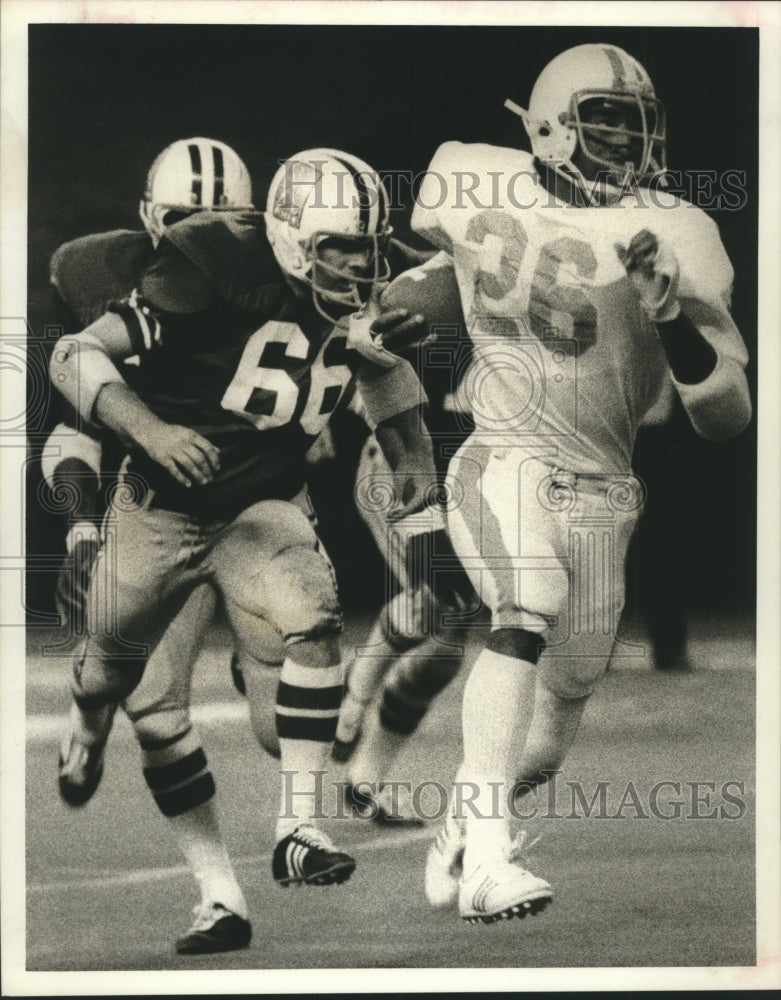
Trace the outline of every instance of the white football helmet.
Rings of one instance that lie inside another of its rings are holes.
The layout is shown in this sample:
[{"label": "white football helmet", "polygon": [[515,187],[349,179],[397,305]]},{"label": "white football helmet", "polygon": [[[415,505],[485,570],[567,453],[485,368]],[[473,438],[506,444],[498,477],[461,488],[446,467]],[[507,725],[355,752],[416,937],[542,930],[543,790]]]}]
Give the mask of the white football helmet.
[{"label": "white football helmet", "polygon": [[[639,183],[648,182],[650,178],[666,169],[666,129],[664,108],[657,98],[648,73],[637,60],[618,47],[606,44],[583,44],[565,51],[554,58],[541,72],[532,90],[528,112],[515,108],[522,116],[536,157],[583,186],[586,180],[571,160],[577,148],[589,160],[606,170],[616,184],[622,184],[631,173]],[[629,108],[640,123],[640,131],[585,123],[580,112],[584,103],[596,100]],[[599,156],[592,143],[621,132],[639,151],[637,157],[618,172],[615,162]]]},{"label": "white football helmet", "polygon": [[[278,264],[286,274],[312,287],[314,304],[320,314],[332,321],[362,308],[378,283],[388,279],[389,269],[385,254],[390,235],[388,194],[376,171],[358,157],[336,150],[316,147],[286,159],[276,173],[269,188],[265,218],[268,237]],[[343,245],[369,251],[365,276],[341,272],[320,259],[318,248],[328,239],[336,239]],[[329,285],[342,285],[345,290],[322,286],[321,279],[327,276]]]},{"label": "white football helmet", "polygon": [[233,149],[221,141],[202,137],[174,141],[157,156],[148,173],[146,189],[140,204],[140,215],[145,228],[156,246],[167,226],[185,216],[200,211],[253,211],[251,181],[245,164]]}]

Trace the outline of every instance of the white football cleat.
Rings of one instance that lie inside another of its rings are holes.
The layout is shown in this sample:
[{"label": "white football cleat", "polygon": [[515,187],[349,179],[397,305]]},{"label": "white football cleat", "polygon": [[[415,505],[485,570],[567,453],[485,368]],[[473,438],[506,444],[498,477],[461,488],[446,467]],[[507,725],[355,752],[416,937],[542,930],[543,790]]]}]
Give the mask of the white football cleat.
[{"label": "white football cleat", "polygon": [[509,861],[482,862],[462,879],[459,888],[459,911],[461,918],[473,923],[480,921],[487,923],[540,913],[552,900],[552,890],[548,883],[520,866]]},{"label": "white football cleat", "polygon": [[454,905],[458,897],[459,883],[462,873],[463,857],[466,839],[465,820],[448,815],[428,851],[424,877],[424,890],[429,903],[436,908],[446,908]]}]

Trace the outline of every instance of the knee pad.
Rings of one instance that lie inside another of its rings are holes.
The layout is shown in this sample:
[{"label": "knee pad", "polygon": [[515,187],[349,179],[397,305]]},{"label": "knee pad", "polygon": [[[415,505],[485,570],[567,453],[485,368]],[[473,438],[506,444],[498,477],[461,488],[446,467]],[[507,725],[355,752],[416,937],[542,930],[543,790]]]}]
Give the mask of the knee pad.
[{"label": "knee pad", "polygon": [[491,632],[486,643],[486,648],[497,653],[533,664],[537,664],[546,644],[541,634],[519,627],[501,627]]},{"label": "knee pad", "polygon": [[275,590],[271,601],[273,622],[279,629],[286,643],[317,639],[327,635],[338,635],[342,629],[342,616],[337,595],[335,572],[326,555],[318,549],[303,545],[294,545],[279,552],[270,562],[268,569],[269,586]]}]

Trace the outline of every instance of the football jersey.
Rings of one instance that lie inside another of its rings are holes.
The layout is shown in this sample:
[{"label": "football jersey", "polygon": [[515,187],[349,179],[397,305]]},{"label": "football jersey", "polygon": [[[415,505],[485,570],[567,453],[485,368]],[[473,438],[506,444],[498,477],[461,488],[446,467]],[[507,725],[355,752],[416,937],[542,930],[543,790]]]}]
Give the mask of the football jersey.
[{"label": "football jersey", "polygon": [[[306,476],[305,455],[350,387],[362,358],[347,346],[347,326],[328,324],[315,310],[311,296],[297,297],[274,258],[261,213],[202,213],[169,227],[139,282],[136,295],[112,308],[124,321],[135,351],[144,352],[144,379],[137,391],[148,407],[162,420],[194,429],[220,450],[220,467],[210,483],[185,488],[139,450],[132,452],[129,472],[140,475],[155,491],[155,504],[208,517],[227,519],[254,502],[267,498],[289,499],[303,486]],[[392,271],[401,271],[416,261],[397,243],[388,254]]]},{"label": "football jersey", "polygon": [[61,245],[55,252],[50,262],[50,280],[66,310],[65,324],[68,332],[77,332],[101,317],[113,302],[130,294],[154,252],[153,242],[145,231],[116,230],[110,232],[85,236]]},{"label": "football jersey", "polygon": [[[558,200],[544,189],[529,153],[486,145],[449,142],[439,148],[421,187],[412,218],[413,229],[452,255],[475,356],[465,384],[477,432],[500,445],[531,445],[550,464],[583,473],[628,472],[638,426],[671,375],[655,326],[642,312],[635,292],[616,251],[616,244],[626,247],[639,230],[648,229],[672,246],[680,264],[679,300],[683,311],[715,349],[718,360],[713,373],[699,385],[681,385],[673,380],[698,433],[718,437],[731,422],[739,422],[749,404],[745,378],[746,350],[728,311],[733,273],[714,223],[697,207],[668,195],[661,206],[637,199],[643,192],[627,193],[615,206],[575,207]],[[464,189],[464,177],[471,181],[477,175],[486,183],[472,192]]]}]

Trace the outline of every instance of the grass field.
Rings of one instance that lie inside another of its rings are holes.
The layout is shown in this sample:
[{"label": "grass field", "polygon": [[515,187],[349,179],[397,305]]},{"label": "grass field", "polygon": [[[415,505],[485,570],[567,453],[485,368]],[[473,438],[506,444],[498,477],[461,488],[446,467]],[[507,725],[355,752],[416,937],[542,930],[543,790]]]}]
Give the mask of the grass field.
[{"label": "grass field", "polygon": [[[610,670],[588,708],[577,743],[558,782],[554,819],[546,796],[529,831],[542,836],[529,867],[552,883],[555,903],[537,918],[471,928],[453,914],[431,911],[421,890],[425,852],[435,825],[414,831],[380,828],[362,819],[334,820],[324,825],[358,858],[358,870],[347,885],[325,889],[280,889],[270,881],[270,857],[276,799],[275,764],[255,747],[246,719],[246,706],[230,685],[227,650],[208,647],[197,666],[194,705],[217,784],[224,831],[251,909],[255,937],[248,950],[211,957],[178,957],[172,943],[187,926],[197,894],[162,818],[154,808],[140,772],[138,752],[125,719],[118,722],[110,744],[104,781],[93,801],[78,811],[59,802],[55,782],[56,747],[67,700],[65,663],[34,654],[28,664],[27,791],[27,970],[217,970],[439,968],[494,968],[517,970],[510,979],[521,990],[526,969],[620,967],[752,966],[755,962],[754,775],[754,664],[751,632],[737,627],[724,637],[702,622],[690,642],[695,671],[670,675],[650,670],[642,660],[620,661]],[[396,766],[397,779],[449,781],[459,754],[459,715],[463,676],[445,692]],[[600,782],[607,782],[608,810],[585,817],[567,783],[578,779],[590,799]],[[682,795],[662,790],[657,811],[672,813],[670,798],[685,799],[680,818],[658,819],[647,805],[652,787],[663,780],[681,783]],[[626,803],[622,818],[613,818],[631,781],[640,809]],[[722,794],[727,781],[744,783],[727,789],[746,806],[731,805]],[[700,782],[700,805],[688,783]]]}]

